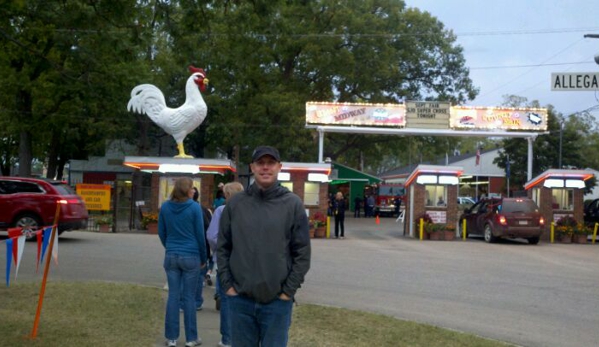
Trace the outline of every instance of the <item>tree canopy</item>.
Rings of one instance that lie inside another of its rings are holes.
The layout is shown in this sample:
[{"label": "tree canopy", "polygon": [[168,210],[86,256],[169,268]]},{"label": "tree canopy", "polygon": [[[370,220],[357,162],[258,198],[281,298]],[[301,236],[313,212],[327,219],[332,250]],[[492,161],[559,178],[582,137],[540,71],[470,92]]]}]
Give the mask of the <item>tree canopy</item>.
[{"label": "tree canopy", "polygon": [[[259,144],[276,145],[287,161],[315,161],[317,153],[317,137],[315,131],[305,128],[305,102],[311,101],[398,103],[408,100],[441,100],[461,104],[473,99],[478,92],[470,79],[461,48],[456,42],[456,36],[433,16],[395,0],[311,1],[274,1],[104,0],[88,1],[25,0],[9,2],[0,8],[0,76],[4,82],[0,87],[0,166],[4,175],[18,157],[19,175],[30,175],[32,160],[44,161],[50,178],[60,174],[62,166],[70,159],[101,153],[107,140],[124,138],[138,145],[138,154],[145,154],[156,139],[165,134],[144,116],[126,112],[126,107],[132,87],[142,83],[152,83],[161,88],[170,107],[178,107],[184,100],[184,85],[189,64],[205,68],[212,84],[205,96],[209,115],[199,129],[186,138],[186,144],[198,158],[220,149],[232,155],[237,146],[242,158],[248,158],[253,147]],[[354,167],[362,163],[371,173],[386,168],[389,158],[406,165],[415,158],[431,159],[454,148],[458,140],[453,138],[346,135],[333,134],[326,137],[325,156]]]}]

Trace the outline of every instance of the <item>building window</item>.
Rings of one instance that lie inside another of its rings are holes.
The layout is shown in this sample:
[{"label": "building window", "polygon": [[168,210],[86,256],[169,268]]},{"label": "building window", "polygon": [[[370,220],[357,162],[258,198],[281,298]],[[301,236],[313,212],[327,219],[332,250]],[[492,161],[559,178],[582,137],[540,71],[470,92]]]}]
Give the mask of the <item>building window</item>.
[{"label": "building window", "polygon": [[539,207],[540,205],[540,195],[541,189],[537,188],[533,188],[532,191],[532,199]]},{"label": "building window", "polygon": [[552,208],[556,210],[564,210],[573,211],[573,189],[552,189]]},{"label": "building window", "polygon": [[320,183],[310,182],[305,182],[304,185],[304,204],[307,206],[311,205],[316,206],[320,205],[319,204],[319,195]]},{"label": "building window", "polygon": [[293,192],[293,182],[287,181],[283,181],[285,182],[279,182],[280,184],[280,186],[285,187],[290,191]]},{"label": "building window", "polygon": [[447,204],[447,197],[446,195],[447,191],[445,185],[425,185],[425,206],[430,207],[445,207]]}]

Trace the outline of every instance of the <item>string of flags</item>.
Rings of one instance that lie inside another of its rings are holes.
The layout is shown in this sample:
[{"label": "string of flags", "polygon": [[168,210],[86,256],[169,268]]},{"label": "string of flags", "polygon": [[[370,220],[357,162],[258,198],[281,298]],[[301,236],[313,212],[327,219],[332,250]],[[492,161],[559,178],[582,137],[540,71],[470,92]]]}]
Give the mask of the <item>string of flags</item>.
[{"label": "string of flags", "polygon": [[[10,228],[8,231],[8,239],[4,241],[6,245],[6,286],[9,287],[10,281],[11,266],[14,261],[15,267],[14,275],[16,281],[19,269],[25,247],[26,235],[24,235],[21,228]],[[36,274],[39,269],[39,264],[43,262],[46,250],[50,241],[52,230],[51,226],[34,231],[37,242],[37,251]],[[52,257],[58,266],[58,237],[55,237],[52,249]]]}]

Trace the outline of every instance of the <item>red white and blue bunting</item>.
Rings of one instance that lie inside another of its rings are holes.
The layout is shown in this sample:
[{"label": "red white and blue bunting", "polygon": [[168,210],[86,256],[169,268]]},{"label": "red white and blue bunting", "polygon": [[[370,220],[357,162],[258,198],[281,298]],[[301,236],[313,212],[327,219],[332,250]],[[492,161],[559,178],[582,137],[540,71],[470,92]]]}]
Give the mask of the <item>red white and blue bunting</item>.
[{"label": "red white and blue bunting", "polygon": [[[24,235],[21,228],[10,228],[8,231],[8,239],[4,241],[6,245],[6,286],[8,287],[10,283],[10,276],[12,264],[14,261],[15,267],[14,275],[16,280],[25,247],[26,235]],[[34,231],[37,241],[37,252],[36,273],[39,269],[39,264],[43,262],[46,250],[51,239],[52,227],[46,227],[41,230]],[[58,264],[58,237],[54,237],[54,243],[52,249],[52,256],[57,266]]]}]

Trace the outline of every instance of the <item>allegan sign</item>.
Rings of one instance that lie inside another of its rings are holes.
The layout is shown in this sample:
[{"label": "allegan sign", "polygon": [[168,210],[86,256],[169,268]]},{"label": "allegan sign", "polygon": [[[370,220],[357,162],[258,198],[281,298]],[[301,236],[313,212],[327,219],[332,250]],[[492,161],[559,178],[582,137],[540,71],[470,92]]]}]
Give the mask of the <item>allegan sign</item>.
[{"label": "allegan sign", "polygon": [[449,129],[450,109],[450,102],[428,101],[406,101],[406,128],[413,128],[438,129]]},{"label": "allegan sign", "polygon": [[552,73],[551,80],[551,91],[599,91],[599,73]]}]

